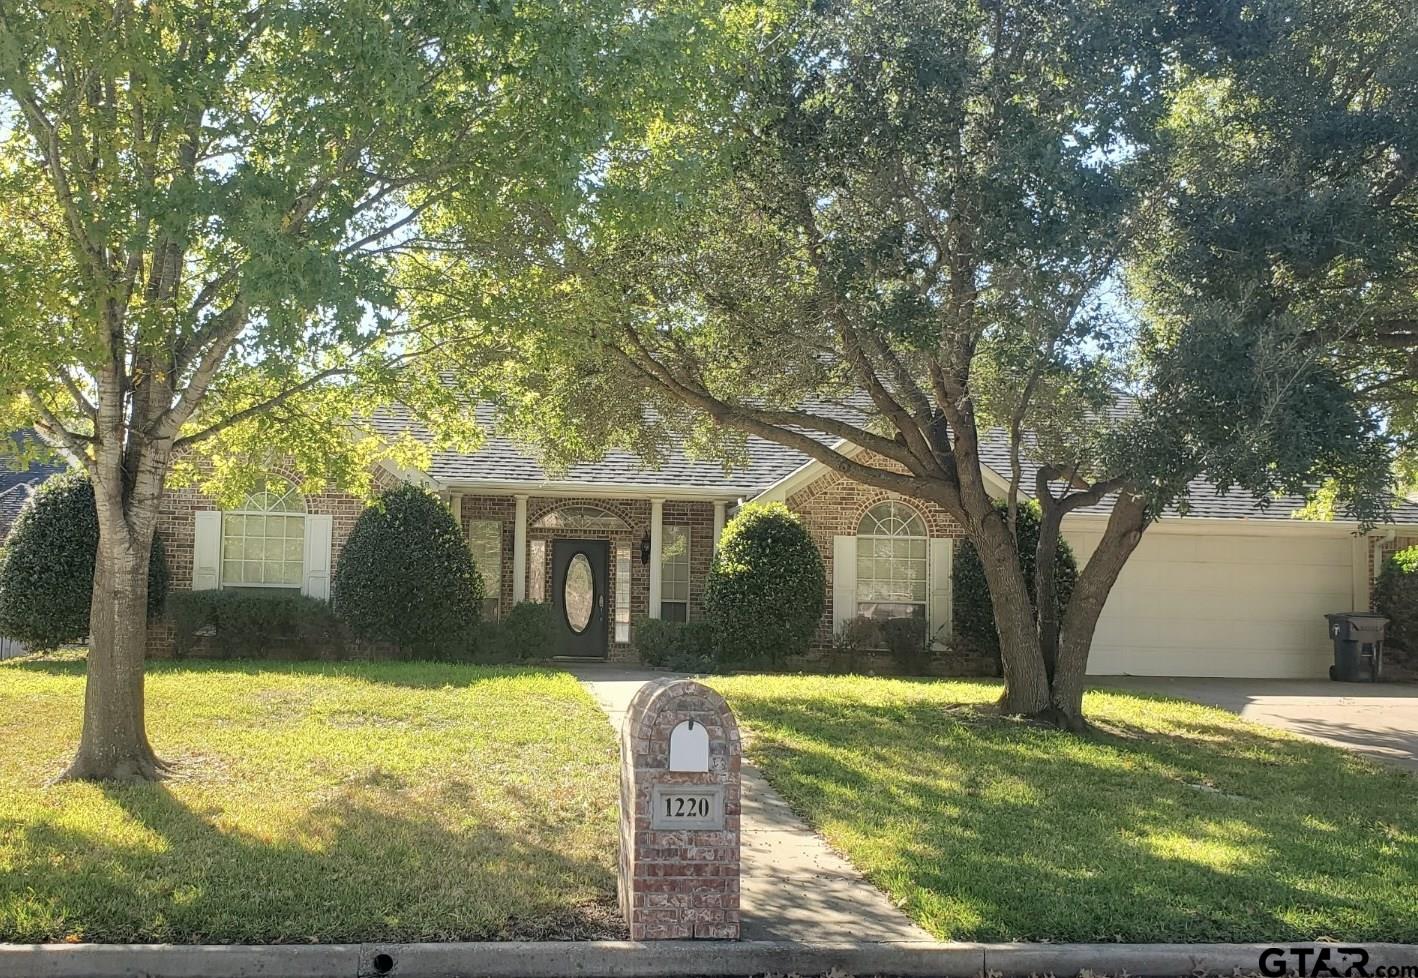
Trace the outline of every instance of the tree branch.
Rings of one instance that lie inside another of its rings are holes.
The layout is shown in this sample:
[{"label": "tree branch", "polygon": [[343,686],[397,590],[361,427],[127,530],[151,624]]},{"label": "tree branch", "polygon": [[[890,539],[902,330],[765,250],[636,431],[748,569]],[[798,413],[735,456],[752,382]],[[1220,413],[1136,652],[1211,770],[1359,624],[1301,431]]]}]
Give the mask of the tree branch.
[{"label": "tree branch", "polygon": [[237,424],[273,410],[301,394],[313,389],[321,383],[334,377],[347,375],[351,372],[350,368],[328,368],[269,398],[240,410],[194,433],[178,438],[174,443],[174,451],[187,448],[206,440]]}]

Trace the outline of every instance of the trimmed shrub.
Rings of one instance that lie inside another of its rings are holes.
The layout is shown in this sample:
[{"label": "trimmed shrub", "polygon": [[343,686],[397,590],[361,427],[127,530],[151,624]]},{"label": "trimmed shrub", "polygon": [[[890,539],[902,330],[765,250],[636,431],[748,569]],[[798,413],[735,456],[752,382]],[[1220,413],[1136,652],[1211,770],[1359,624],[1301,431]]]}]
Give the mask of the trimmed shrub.
[{"label": "trimmed shrub", "polygon": [[923,671],[930,658],[927,647],[928,625],[924,619],[917,617],[894,617],[881,622],[882,641],[899,667],[909,672]]},{"label": "trimmed shrub", "polygon": [[863,615],[857,615],[843,624],[833,637],[833,644],[836,651],[847,653],[853,653],[877,649],[883,646],[882,621]]},{"label": "trimmed shrub", "polygon": [[[99,534],[94,492],[87,476],[78,473],[55,475],[41,485],[16,520],[5,543],[5,558],[0,567],[0,634],[26,642],[33,650],[42,651],[83,640],[89,635],[90,612]],[[162,609],[168,589],[168,571],[161,541],[155,536],[152,547],[148,579],[148,613],[153,616]]]},{"label": "trimmed shrub", "polygon": [[1409,653],[1418,652],[1418,547],[1411,547],[1399,551],[1386,559],[1376,581],[1374,600],[1375,610],[1389,618],[1386,638]]},{"label": "trimmed shrub", "polygon": [[684,672],[706,673],[715,671],[717,660],[715,652],[715,630],[711,622],[699,619],[683,622],[677,622],[643,617],[636,622],[634,632],[636,649],[641,662],[652,666]]},{"label": "trimmed shrub", "polygon": [[825,598],[825,572],[819,552],[798,517],[780,503],[752,504],[745,505],[725,528],[707,580],[704,599],[707,616],[715,629],[717,647],[721,661],[780,663],[784,657],[806,652],[821,619]]},{"label": "trimmed shrub", "polygon": [[458,656],[474,643],[483,597],[483,586],[465,539],[448,509],[433,495],[416,486],[403,486],[385,493],[361,514],[342,551],[332,584],[332,607],[359,640],[392,643],[404,654],[422,657]]},{"label": "trimmed shrub", "polygon": [[[975,547],[967,540],[962,540],[956,548],[953,571],[953,625],[956,640],[980,652],[991,654],[998,660],[999,644],[994,613],[984,572]],[[1040,509],[1031,499],[1019,505],[1016,537],[1021,564],[1031,600],[1035,598],[1034,591],[1035,559],[1040,527]],[[1071,547],[1060,538],[1057,550],[1055,585],[1056,606],[1061,615],[1072,593],[1077,577],[1077,566]],[[1001,513],[1006,512],[1007,506],[1003,502],[996,504]]]},{"label": "trimmed shrub", "polygon": [[221,658],[343,659],[346,650],[342,629],[328,603],[294,592],[286,594],[244,589],[176,592],[168,600],[167,618],[174,628],[176,655],[185,656],[195,652],[204,633],[211,636],[210,652]]},{"label": "trimmed shrub", "polygon": [[553,654],[559,637],[559,632],[552,606],[545,602],[524,601],[513,605],[497,624],[500,640],[501,654],[515,661],[525,661],[531,659],[546,658]]}]

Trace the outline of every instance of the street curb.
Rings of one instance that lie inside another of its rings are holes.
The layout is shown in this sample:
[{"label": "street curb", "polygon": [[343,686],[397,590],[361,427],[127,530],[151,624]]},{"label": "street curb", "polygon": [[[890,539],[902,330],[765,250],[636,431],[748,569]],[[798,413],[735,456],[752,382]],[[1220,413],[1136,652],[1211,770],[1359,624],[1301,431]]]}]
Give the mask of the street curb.
[{"label": "street curb", "polygon": [[[0,978],[293,978],[591,978],[660,978],[675,975],[721,978],[772,973],[825,974],[833,970],[859,976],[884,975],[905,978],[973,978],[984,975],[1012,976],[1100,974],[1151,978],[1259,972],[1262,953],[1273,947],[1285,950],[1279,964],[1289,972],[1297,969],[1296,949],[1328,949],[1333,956],[1345,945],[1301,942],[1290,944],[991,944],[915,942],[886,943],[726,942],[669,941],[648,943],[607,941],[301,945],[0,945]],[[1356,943],[1369,954],[1368,973],[1381,966],[1418,966],[1418,945]],[[1344,974],[1352,960],[1340,955],[1329,961],[1335,973]]]}]

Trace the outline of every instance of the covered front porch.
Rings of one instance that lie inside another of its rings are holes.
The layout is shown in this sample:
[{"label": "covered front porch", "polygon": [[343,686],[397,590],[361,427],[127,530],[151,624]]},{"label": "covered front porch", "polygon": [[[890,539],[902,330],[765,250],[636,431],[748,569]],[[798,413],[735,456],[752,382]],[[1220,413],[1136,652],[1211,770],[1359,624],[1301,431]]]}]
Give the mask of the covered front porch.
[{"label": "covered front porch", "polygon": [[444,497],[464,533],[485,584],[484,616],[497,619],[521,601],[549,602],[562,629],[561,645],[554,654],[579,658],[633,660],[633,622],[645,617],[687,621],[703,613],[703,592],[713,554],[730,508],[738,502],[738,494],[694,492],[630,494],[624,491],[599,495],[580,485],[573,491],[518,491],[514,488],[471,487],[447,490]]}]

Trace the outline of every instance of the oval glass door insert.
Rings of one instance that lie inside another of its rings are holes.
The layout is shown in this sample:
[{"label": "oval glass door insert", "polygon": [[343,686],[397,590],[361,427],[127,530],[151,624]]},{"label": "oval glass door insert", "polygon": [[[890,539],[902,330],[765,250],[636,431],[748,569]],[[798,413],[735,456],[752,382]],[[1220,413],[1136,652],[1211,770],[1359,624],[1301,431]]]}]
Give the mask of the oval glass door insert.
[{"label": "oval glass door insert", "polygon": [[580,634],[588,627],[593,614],[595,585],[593,572],[589,561],[584,553],[576,553],[571,559],[567,568],[564,587],[564,607],[568,624],[574,632]]}]

